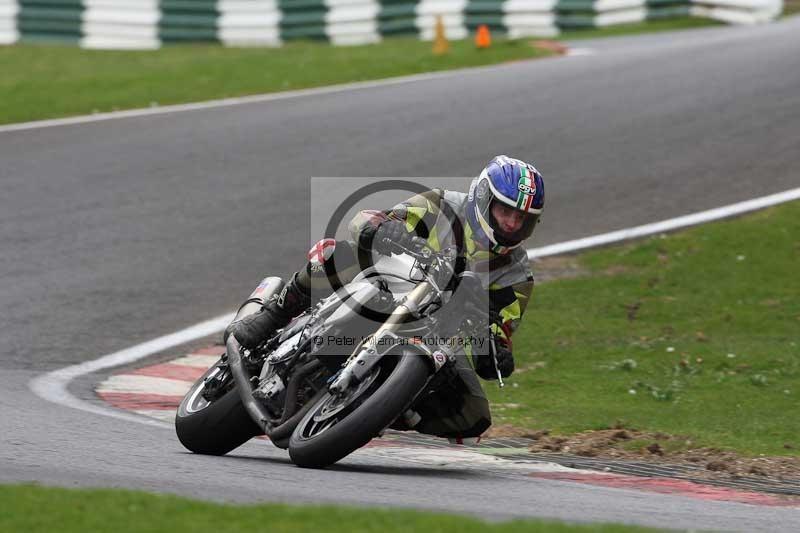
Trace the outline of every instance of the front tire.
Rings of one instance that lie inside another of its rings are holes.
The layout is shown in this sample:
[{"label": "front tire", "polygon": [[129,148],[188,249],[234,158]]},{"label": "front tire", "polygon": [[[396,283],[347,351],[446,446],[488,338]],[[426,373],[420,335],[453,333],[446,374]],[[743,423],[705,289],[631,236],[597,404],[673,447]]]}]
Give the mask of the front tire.
[{"label": "front tire", "polygon": [[249,416],[242,403],[236,388],[231,388],[217,398],[209,402],[202,397],[204,381],[218,366],[214,365],[203,376],[194,383],[189,391],[184,397],[176,413],[175,424],[176,433],[183,446],[194,453],[210,455],[223,455],[240,446],[252,438],[263,433]]},{"label": "front tire", "polygon": [[[331,465],[366,444],[382,430],[391,424],[411,403],[426,384],[431,371],[424,355],[407,349],[399,356],[387,355],[376,368],[377,374],[366,378],[362,389],[357,389],[358,398],[353,400],[351,404],[343,407],[336,404],[338,398],[327,393],[310,409],[300,422],[290,438],[289,449],[291,460],[298,466],[310,468],[321,468]],[[390,358],[397,358],[395,366],[389,366]]]}]

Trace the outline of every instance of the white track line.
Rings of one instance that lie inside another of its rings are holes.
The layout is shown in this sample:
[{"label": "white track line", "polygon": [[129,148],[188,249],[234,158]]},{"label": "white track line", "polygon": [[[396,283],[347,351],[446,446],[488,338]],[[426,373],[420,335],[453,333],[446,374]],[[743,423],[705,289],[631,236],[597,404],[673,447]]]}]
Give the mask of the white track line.
[{"label": "white track line", "polygon": [[94,360],[67,367],[41,375],[32,380],[29,385],[32,391],[41,398],[57,404],[89,412],[158,427],[173,428],[171,424],[144,418],[100,406],[74,397],[68,390],[69,383],[79,377],[102,370],[135,362],[155,353],[222,331],[234,317],[236,313],[230,313],[195,325],[174,333],[154,339],[127,349],[104,356]]},{"label": "white track line", "polygon": [[42,120],[4,125],[0,126],[0,133],[91,123],[128,118],[229,107],[233,106],[339,93],[349,91],[371,89],[451,77],[465,73],[487,71],[504,67],[503,63],[499,64],[471,67],[367,81],[340,84],[321,87],[239,97],[228,98],[198,102],[110,112],[57,119]]},{"label": "white track line", "polygon": [[[89,412],[158,427],[172,428],[171,424],[149,419],[103,407],[74,397],[68,390],[69,383],[78,377],[109,368],[133,363],[155,353],[222,331],[236,314],[229,313],[162,337],[89,361],[44,374],[31,381],[29,386],[34,393],[43,399],[62,405]],[[528,257],[532,259],[577,251],[589,248],[660,233],[744,213],[790,201],[800,199],[800,188],[779,193],[706,211],[659,222],[571,241],[527,250]]]},{"label": "white track line", "polygon": [[612,232],[527,250],[528,258],[531,259],[567,253],[657,234],[733,216],[794,200],[800,199],[800,188],[779,193],[684,216]]},{"label": "white track line", "polygon": [[[156,105],[149,108],[144,108],[100,113],[55,119],[41,120],[4,125],[0,125],[0,133],[93,123],[111,120],[210,109],[304,97],[332,94],[349,91],[377,88],[451,77],[466,73],[488,71],[505,67],[504,63],[473,67],[469,67],[368,81],[339,84],[313,88],[220,99],[191,103],[160,106]],[[566,55],[592,55],[594,51],[589,49],[568,50]]]}]

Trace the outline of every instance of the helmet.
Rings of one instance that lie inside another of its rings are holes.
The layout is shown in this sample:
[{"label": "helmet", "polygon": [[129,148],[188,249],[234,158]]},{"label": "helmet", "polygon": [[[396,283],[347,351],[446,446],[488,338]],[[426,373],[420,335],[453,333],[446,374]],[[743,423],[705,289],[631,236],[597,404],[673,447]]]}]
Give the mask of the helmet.
[{"label": "helmet", "polygon": [[[542,177],[534,166],[519,160],[500,155],[495,157],[472,183],[468,193],[466,218],[472,231],[472,239],[482,248],[501,254],[507,254],[532,235],[544,206],[544,186]],[[524,213],[520,227],[510,233],[504,230],[494,214],[493,207],[498,203],[513,211]]]}]

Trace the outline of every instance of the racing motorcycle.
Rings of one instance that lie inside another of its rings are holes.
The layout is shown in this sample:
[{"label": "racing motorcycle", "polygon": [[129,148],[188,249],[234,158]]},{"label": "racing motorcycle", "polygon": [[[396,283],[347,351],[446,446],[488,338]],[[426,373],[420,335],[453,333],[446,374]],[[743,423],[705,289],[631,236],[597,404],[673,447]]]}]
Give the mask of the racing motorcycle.
[{"label": "racing motorcycle", "polygon": [[[318,302],[254,350],[244,350],[232,334],[227,338],[225,353],[191,388],[179,406],[175,422],[177,435],[184,446],[194,453],[224,455],[255,436],[266,435],[275,446],[288,450],[292,461],[301,467],[320,468],[331,465],[361,447],[390,427],[408,431],[420,420],[414,406],[449,388],[456,377],[454,352],[464,339],[486,336],[488,320],[484,292],[478,274],[460,269],[457,251],[453,246],[436,253],[419,241],[408,247],[396,247],[392,256],[383,257],[332,294]],[[266,278],[239,310],[235,320],[258,311],[267,300],[280,292],[284,284],[280,278]]]}]

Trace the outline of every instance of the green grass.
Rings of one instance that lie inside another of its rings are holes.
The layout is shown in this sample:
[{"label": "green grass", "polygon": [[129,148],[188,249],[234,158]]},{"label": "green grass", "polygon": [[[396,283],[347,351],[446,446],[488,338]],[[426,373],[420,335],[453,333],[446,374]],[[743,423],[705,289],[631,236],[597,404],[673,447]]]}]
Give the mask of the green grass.
[{"label": "green grass", "polygon": [[655,529],[615,525],[576,525],[530,520],[491,524],[465,517],[411,511],[363,509],[327,506],[292,506],[275,504],[246,506],[219,505],[170,496],[118,490],[72,490],[40,487],[31,485],[0,486],[0,531],[7,532],[113,533],[144,532],[180,533],[184,532],[209,531],[217,533],[267,531],[271,533],[368,532],[384,533],[407,532],[459,533],[572,532],[647,532]]},{"label": "green grass", "polygon": [[453,41],[448,55],[433,56],[430,43],[410,38],[394,38],[375,45],[340,47],[314,42],[292,42],[281,48],[226,48],[216,45],[170,45],[156,51],[110,51],[82,50],[73,46],[20,45],[0,48],[0,124],[122,109],[189,102],[366,80],[541,57],[550,53],[533,48],[528,41],[496,39],[493,46],[486,50],[476,50],[471,41]]},{"label": "green grass", "polygon": [[783,15],[786,16],[791,16],[800,13],[800,0],[784,0],[784,4]]},{"label": "green grass", "polygon": [[558,40],[571,40],[610,37],[651,33],[725,25],[724,23],[705,18],[684,16],[659,20],[644,21],[639,23],[623,24],[602,28],[571,30],[562,32]]},{"label": "green grass", "polygon": [[[410,38],[389,38],[378,44],[352,47],[336,47],[320,42],[291,42],[280,48],[225,48],[215,44],[169,45],[157,51],[114,51],[82,50],[73,45],[44,45],[24,44],[0,47],[0,124],[161,105],[191,102],[383,78],[542,57],[551,53],[531,47],[530,40],[494,39],[492,48],[476,51],[471,39],[451,42],[451,52],[444,56],[432,56],[430,43]],[[684,17],[670,20],[652,21],[596,30],[569,31],[562,39],[609,36],[697,27],[714,23],[704,19]]]},{"label": "green grass", "polygon": [[[515,354],[518,370],[503,391],[487,384],[486,388],[495,405],[495,423],[510,423],[523,427],[548,429],[564,434],[612,426],[621,420],[627,427],[690,436],[695,444],[726,447],[747,454],[796,454],[800,444],[800,418],[796,417],[800,393],[800,202],[633,244],[586,253],[579,260],[592,274],[584,278],[555,281],[536,288],[521,329],[515,334]],[[783,447],[791,443],[795,451]]]}]

